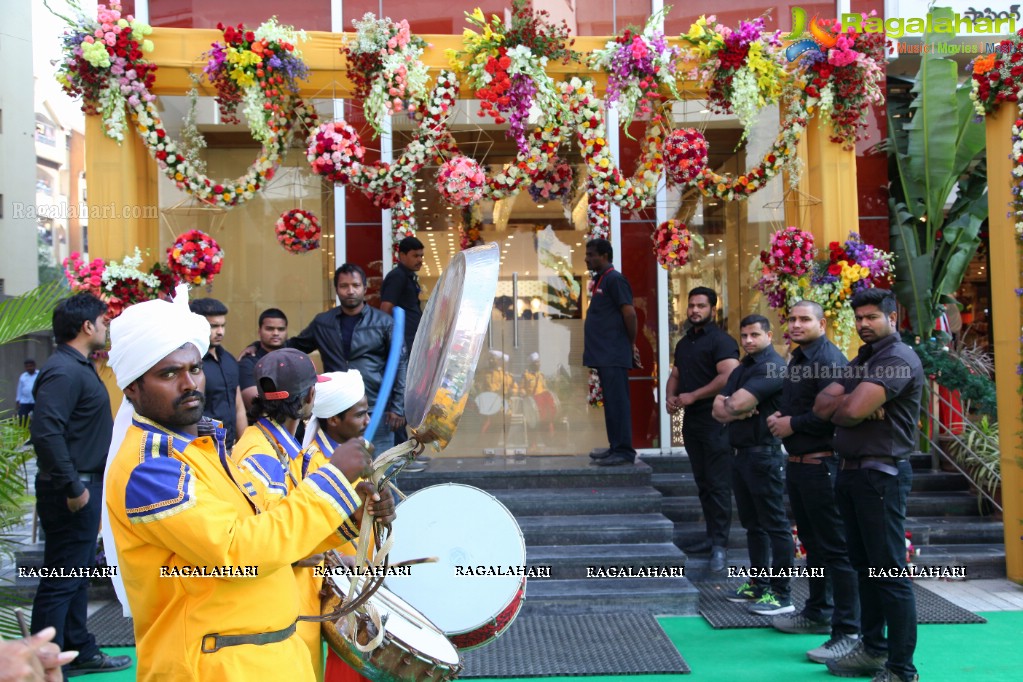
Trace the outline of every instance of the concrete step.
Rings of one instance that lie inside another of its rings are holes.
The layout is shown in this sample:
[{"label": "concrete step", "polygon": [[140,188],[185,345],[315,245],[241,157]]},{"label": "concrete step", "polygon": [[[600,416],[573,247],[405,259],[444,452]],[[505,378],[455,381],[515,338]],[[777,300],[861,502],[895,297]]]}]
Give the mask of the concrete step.
[{"label": "concrete step", "polygon": [[593,488],[539,489],[513,489],[495,490],[491,493],[516,516],[611,514],[635,513],[640,514],[657,513],[661,512],[662,494],[651,487],[597,487]]},{"label": "concrete step", "polygon": [[666,473],[659,473],[655,472],[651,478],[651,482],[652,486],[666,497],[698,496],[698,489],[693,474],[676,472]]},{"label": "concrete step", "polygon": [[[673,536],[675,545],[682,548],[696,544],[706,538],[706,526],[702,520],[697,522],[675,522]],[[745,548],[747,544],[746,532],[736,520],[731,526],[728,544],[729,548]]]},{"label": "concrete step", "polygon": [[992,578],[1006,578],[1005,553],[1005,544],[988,543],[990,544],[960,544],[934,545],[919,547],[920,553],[914,558],[914,563],[924,566],[960,566],[965,567],[966,578],[970,580]]},{"label": "concrete step", "polygon": [[527,546],[527,563],[531,566],[550,566],[552,579],[587,579],[587,569],[591,569],[591,574],[601,568],[624,566],[630,566],[638,568],[655,568],[684,567],[686,562],[685,554],[670,542],[637,545],[629,544],[569,545],[562,546],[548,545]]},{"label": "concrete step", "polygon": [[659,513],[646,514],[618,514],[555,516],[522,516],[517,519],[526,541],[527,546],[542,545],[579,545],[651,543],[672,543],[674,529],[671,521]]},{"label": "concrete step", "polygon": [[692,473],[691,463],[688,455],[682,454],[673,454],[671,455],[660,455],[644,457],[644,462],[650,466],[655,474]]},{"label": "concrete step", "polygon": [[693,615],[697,614],[699,593],[687,578],[609,578],[603,579],[548,580],[544,579],[528,580],[525,600],[521,614],[583,614],[617,612],[644,612],[656,615]]},{"label": "concrete step", "polygon": [[[969,491],[969,482],[965,477],[957,473],[940,471],[920,470],[913,473],[912,492],[936,492]],[[655,471],[650,479],[654,488],[666,496],[695,496],[699,493],[694,477],[691,473],[681,473],[677,472],[661,473]]]},{"label": "concrete step", "polygon": [[457,483],[474,486],[489,492],[500,490],[538,488],[602,488],[649,487],[652,468],[641,462],[630,466],[600,467],[591,465],[589,456],[548,456],[526,457],[519,460],[503,457],[490,461],[483,459],[463,459],[435,457],[423,472],[399,474],[399,486],[403,492],[410,493],[424,487],[448,483]]}]

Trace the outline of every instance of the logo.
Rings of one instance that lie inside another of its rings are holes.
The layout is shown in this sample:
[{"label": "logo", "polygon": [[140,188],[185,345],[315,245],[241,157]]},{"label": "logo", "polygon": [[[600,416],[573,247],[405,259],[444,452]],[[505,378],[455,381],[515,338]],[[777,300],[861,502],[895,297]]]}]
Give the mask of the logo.
[{"label": "logo", "polygon": [[[786,49],[785,54],[790,63],[797,59],[807,51],[814,50],[825,53],[837,44],[838,36],[830,31],[828,27],[821,22],[818,16],[814,16],[808,25],[806,11],[800,7],[796,6],[791,8],[793,30],[783,39],[795,41]],[[811,38],[803,38],[808,33]]]}]

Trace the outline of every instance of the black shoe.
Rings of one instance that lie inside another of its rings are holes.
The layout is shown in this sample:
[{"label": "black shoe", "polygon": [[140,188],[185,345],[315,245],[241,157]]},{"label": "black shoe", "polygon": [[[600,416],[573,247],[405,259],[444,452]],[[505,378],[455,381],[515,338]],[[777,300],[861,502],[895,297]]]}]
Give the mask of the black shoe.
[{"label": "black shoe", "polygon": [[831,634],[831,625],[829,621],[825,621],[808,617],[802,612],[794,615],[777,617],[772,619],[771,624],[774,628],[782,632],[793,634]]},{"label": "black shoe", "polygon": [[420,472],[425,471],[427,467],[426,464],[420,462],[418,458],[407,465],[402,469],[403,472],[408,473],[416,473]]},{"label": "black shoe", "polygon": [[128,669],[133,663],[132,658],[126,655],[120,656],[110,656],[101,651],[95,656],[87,660],[75,660],[64,668],[64,677],[72,677],[96,673],[113,672]]},{"label": "black shoe", "polygon": [[725,571],[726,557],[726,548],[722,547],[713,547],[711,551],[711,556],[709,566],[710,571],[714,573],[721,573]]},{"label": "black shoe", "polygon": [[708,539],[704,539],[704,540],[683,548],[687,554],[698,554],[709,553],[712,548],[712,542]]},{"label": "black shoe", "polygon": [[598,459],[597,459],[590,463],[597,466],[610,466],[633,465],[635,462],[634,458],[621,454],[614,454]]},{"label": "black shoe", "polygon": [[610,449],[606,448],[601,448],[599,449],[594,449],[589,453],[589,457],[594,460],[604,459],[610,455]]},{"label": "black shoe", "polygon": [[885,670],[885,664],[887,660],[887,654],[880,652],[871,652],[864,645],[862,639],[859,639],[854,647],[845,655],[839,658],[826,661],[828,672],[833,675],[841,677],[871,677]]}]

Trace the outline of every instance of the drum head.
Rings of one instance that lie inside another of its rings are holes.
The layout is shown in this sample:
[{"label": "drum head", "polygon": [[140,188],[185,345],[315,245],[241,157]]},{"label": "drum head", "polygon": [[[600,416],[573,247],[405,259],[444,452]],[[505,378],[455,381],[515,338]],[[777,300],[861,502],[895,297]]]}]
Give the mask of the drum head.
[{"label": "drum head", "polygon": [[426,557],[437,557],[439,562],[412,566],[408,576],[391,576],[386,579],[389,588],[432,619],[436,626],[449,635],[470,632],[490,622],[519,597],[525,577],[514,570],[526,564],[525,545],[520,528],[508,509],[491,495],[474,487],[458,484],[445,484],[425,488],[412,494],[398,506],[397,517],[392,526],[395,543],[389,555],[392,563]]},{"label": "drum head", "polygon": [[492,416],[502,411],[504,407],[504,402],[500,394],[493,392],[484,392],[477,395],[475,401],[480,414],[484,416]]},{"label": "drum head", "polygon": [[410,353],[405,386],[405,415],[412,434],[421,442],[434,444],[437,449],[443,449],[452,438],[472,387],[474,373],[490,320],[496,290],[499,267],[499,246],[492,243],[458,253],[444,272],[429,300]]}]

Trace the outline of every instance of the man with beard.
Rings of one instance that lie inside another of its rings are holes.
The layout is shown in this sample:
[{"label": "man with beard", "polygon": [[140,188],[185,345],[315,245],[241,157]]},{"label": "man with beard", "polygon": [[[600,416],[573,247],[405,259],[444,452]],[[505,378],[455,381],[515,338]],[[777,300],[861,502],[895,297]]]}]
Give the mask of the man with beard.
[{"label": "man with beard", "polygon": [[696,287],[689,292],[687,314],[690,327],[674,348],[674,365],[666,387],[666,410],[670,415],[684,409],[683,431],[684,445],[691,464],[706,525],[706,539],[685,548],[686,553],[711,552],[710,569],[714,572],[724,571],[732,513],[731,502],[732,453],[725,426],[712,418],[713,401],[724,387],[730,374],[739,364],[738,344],[714,322],[717,294],[708,287]]},{"label": "man with beard", "polygon": [[377,494],[370,482],[352,483],[364,475],[372,462],[360,444],[353,441],[337,447],[329,462],[300,482],[291,494],[264,509],[256,489],[226,453],[223,428],[202,418],[205,382],[202,363],[209,341],[209,325],[203,317],[190,313],[183,303],[152,301],[129,306],[112,324],[110,362],[130,407],[117,415],[124,434],[115,436],[117,451],[107,471],[107,505],[113,543],[106,549],[118,563],[132,613],[139,660],[138,679],[249,680],[259,678],[310,681],[315,679],[307,648],[295,631],[301,595],[291,565],[339,535],[353,540],[365,511],[386,523],[393,519],[393,501],[387,491]]},{"label": "man with beard", "polygon": [[284,312],[276,308],[269,308],[261,313],[258,319],[258,341],[251,345],[252,352],[244,351],[238,359],[239,386],[246,413],[250,408],[253,400],[258,393],[254,376],[255,365],[263,356],[272,351],[284,347],[287,340],[287,318]]},{"label": "man with beard", "polygon": [[[34,387],[35,415],[31,423],[31,436],[39,462],[35,484],[36,508],[45,537],[43,566],[49,569],[64,567],[85,570],[94,567],[103,501],[102,476],[111,439],[112,423],[109,395],[90,359],[90,354],[107,346],[106,303],[90,293],[79,293],[60,302],[53,313],[53,333],[58,346],[40,371]],[[94,635],[87,630],[88,577],[42,577],[33,602],[31,630],[37,632],[51,625],[57,630],[53,641],[62,649],[79,651],[79,658],[65,669],[69,676],[123,670],[131,665],[130,656],[108,656],[98,648]]]},{"label": "man with beard", "polygon": [[875,682],[913,682],[919,679],[913,660],[917,636],[917,615],[912,581],[903,575],[906,565],[905,534],[906,501],[913,481],[909,457],[918,447],[920,403],[924,377],[921,363],[915,352],[901,341],[897,328],[896,300],[891,291],[876,288],[858,291],[851,300],[859,336],[864,343],[842,379],[829,385],[817,398],[812,412],[822,419],[828,419],[836,426],[834,448],[841,459],[835,493],[845,527],[851,564],[858,574],[862,637],[856,647],[843,657],[827,661],[828,671],[842,677],[872,676]]},{"label": "man with beard", "polygon": [[850,566],[844,528],[835,499],[834,486],[838,463],[833,448],[834,425],[813,415],[812,408],[817,395],[841,375],[848,360],[827,337],[824,311],[818,303],[805,300],[791,306],[788,317],[788,335],[796,345],[786,372],[780,409],[768,417],[767,424],[772,433],[783,440],[788,456],[786,483],[794,519],[805,550],[807,567],[821,570],[822,575],[809,577],[809,596],[800,613],[772,619],[772,627],[787,633],[832,634],[827,643],[806,653],[809,659],[819,663],[845,655],[857,644],[859,632],[859,605],[856,573]]},{"label": "man with beard", "polygon": [[[359,370],[365,383],[367,397],[372,410],[377,400],[390,348],[394,326],[393,317],[365,304],[366,285],[365,272],[357,265],[345,263],[335,271],[334,284],[340,303],[338,307],[318,315],[299,335],[288,340],[288,346],[309,353],[320,350],[325,372],[346,371],[351,368]],[[384,419],[373,440],[377,456],[394,446],[393,433],[404,427],[404,386],[407,363],[407,352],[402,352],[394,385],[387,401]]]},{"label": "man with beard", "polygon": [[203,359],[204,373],[206,377],[205,405],[204,416],[221,421],[226,431],[226,440],[228,448],[232,447],[243,429],[247,426],[244,405],[239,384],[239,362],[222,345],[225,334],[228,309],[220,300],[210,298],[192,300],[189,305],[192,312],[204,316],[210,326],[210,343],[208,351]]},{"label": "man with beard", "polygon": [[740,521],[747,534],[747,546],[752,572],[766,573],[770,569],[770,578],[754,574],[727,599],[736,603],[748,603],[750,613],[772,616],[793,612],[790,571],[793,563],[794,546],[784,503],[784,460],[780,440],[769,432],[765,419],[779,407],[783,382],[784,361],[773,348],[770,322],[764,316],[753,314],[740,321],[740,339],[747,354],[730,376],[723,391],[715,399],[712,410],[713,418],[727,426],[729,441],[735,452],[733,467],[733,489]]}]

